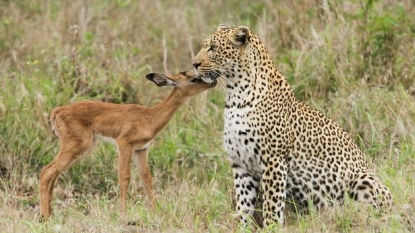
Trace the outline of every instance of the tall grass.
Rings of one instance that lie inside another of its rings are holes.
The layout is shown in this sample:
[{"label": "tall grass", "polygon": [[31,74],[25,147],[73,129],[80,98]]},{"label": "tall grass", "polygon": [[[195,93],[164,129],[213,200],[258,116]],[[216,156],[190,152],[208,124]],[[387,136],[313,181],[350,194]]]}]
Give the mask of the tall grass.
[{"label": "tall grass", "polygon": [[[47,124],[47,115],[54,107],[83,99],[101,100],[117,103],[137,103],[148,106],[159,103],[171,89],[161,89],[144,79],[145,74],[151,72],[174,73],[191,68],[191,59],[199,50],[201,41],[215,30],[219,22],[233,26],[247,25],[260,36],[277,64],[292,86],[297,97],[334,119],[354,137],[395,197],[395,206],[391,214],[380,219],[368,216],[359,204],[351,202],[343,207],[303,216],[288,213],[287,226],[281,230],[291,232],[415,232],[415,80],[415,5],[411,0],[395,1],[390,0],[286,1],[193,1],[185,0],[163,1],[118,1],[76,0],[72,1],[18,0],[0,2],[0,230],[7,232],[152,232],[200,231],[227,232],[234,230],[236,222],[232,217],[232,176],[222,144],[224,89],[221,85],[192,99],[176,115],[159,136],[150,152],[150,160],[158,201],[157,213],[148,212],[139,179],[135,176],[131,185],[127,213],[120,213],[117,200],[116,151],[111,145],[100,144],[91,155],[60,176],[56,186],[53,205],[55,212],[49,224],[38,223],[38,175],[43,166],[49,163],[58,152],[58,145]],[[128,225],[128,221],[134,221],[136,225]]]}]

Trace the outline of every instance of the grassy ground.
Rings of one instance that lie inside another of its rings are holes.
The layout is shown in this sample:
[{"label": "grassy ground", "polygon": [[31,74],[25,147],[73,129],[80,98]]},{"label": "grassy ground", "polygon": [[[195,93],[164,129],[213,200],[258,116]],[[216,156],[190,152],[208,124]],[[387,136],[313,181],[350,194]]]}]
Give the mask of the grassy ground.
[{"label": "grassy ground", "polygon": [[[281,231],[292,232],[415,232],[415,43],[415,6],[413,1],[373,0],[301,1],[192,1],[188,0],[158,1],[141,0],[91,1],[8,0],[0,2],[0,226],[2,232],[232,232],[237,224],[232,217],[231,172],[222,145],[224,89],[221,85],[189,101],[176,115],[162,132],[150,152],[150,160],[158,201],[157,213],[148,213],[140,182],[137,177],[132,180],[127,213],[119,213],[115,147],[101,143],[90,157],[75,165],[61,176],[56,185],[53,204],[54,214],[49,224],[39,223],[38,189],[38,172],[58,153],[58,145],[47,125],[46,117],[52,108],[82,99],[93,99],[121,103],[138,103],[149,106],[161,101],[171,90],[159,88],[144,79],[145,74],[152,72],[174,73],[191,68],[191,58],[199,51],[201,40],[215,30],[219,22],[233,26],[247,25],[260,36],[268,48],[276,63],[292,86],[298,98],[325,113],[346,129],[358,143],[394,195],[395,203],[392,213],[380,218],[366,213],[361,205],[351,202],[343,207],[303,216],[287,213],[287,225]],[[136,225],[128,225],[132,220]]]}]

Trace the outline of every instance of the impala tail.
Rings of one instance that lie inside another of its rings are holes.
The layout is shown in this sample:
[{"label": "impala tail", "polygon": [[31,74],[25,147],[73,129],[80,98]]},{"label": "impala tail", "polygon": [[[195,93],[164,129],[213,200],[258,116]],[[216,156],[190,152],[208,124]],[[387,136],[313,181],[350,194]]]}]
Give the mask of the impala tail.
[{"label": "impala tail", "polygon": [[58,108],[54,108],[49,115],[49,117],[48,122],[51,130],[56,136],[57,137],[59,138],[58,131],[57,133],[56,126],[56,116],[59,111],[61,107],[56,107]]}]

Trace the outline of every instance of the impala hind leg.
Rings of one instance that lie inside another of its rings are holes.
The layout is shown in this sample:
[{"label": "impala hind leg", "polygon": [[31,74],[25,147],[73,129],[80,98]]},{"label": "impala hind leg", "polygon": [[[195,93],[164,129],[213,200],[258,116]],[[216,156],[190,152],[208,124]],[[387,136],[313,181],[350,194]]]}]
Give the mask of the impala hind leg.
[{"label": "impala hind leg", "polygon": [[149,200],[149,204],[152,211],[155,211],[156,203],[154,193],[152,180],[152,176],[148,165],[148,152],[147,148],[142,150],[136,150],[134,154],[133,160],[138,170],[138,173],[140,178],[143,182],[146,193]]},{"label": "impala hind leg", "polygon": [[92,148],[92,136],[88,139],[80,140],[71,144],[65,143],[65,141],[61,139],[61,148],[59,153],[57,157],[49,164],[42,169],[40,176],[40,212],[43,220],[47,221],[52,212],[51,203],[52,196],[55,182],[59,175],[64,171],[68,169],[78,160],[89,153]]}]

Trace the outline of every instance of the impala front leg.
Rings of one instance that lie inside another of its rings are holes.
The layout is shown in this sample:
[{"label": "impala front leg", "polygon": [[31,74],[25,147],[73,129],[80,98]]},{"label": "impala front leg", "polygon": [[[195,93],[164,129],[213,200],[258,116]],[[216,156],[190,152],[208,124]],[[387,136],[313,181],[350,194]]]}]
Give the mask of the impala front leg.
[{"label": "impala front leg", "polygon": [[118,175],[120,188],[120,192],[121,210],[124,211],[126,210],[126,203],[128,187],[130,182],[131,173],[130,168],[131,158],[133,154],[133,148],[130,144],[121,142],[118,142],[119,157],[118,160]]},{"label": "impala front leg", "polygon": [[144,187],[146,191],[147,196],[149,200],[149,204],[152,211],[155,211],[156,203],[153,188],[152,177],[148,164],[148,149],[143,149],[141,150],[136,150],[134,154],[133,160],[136,165],[140,179],[143,181]]}]

